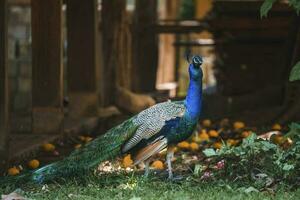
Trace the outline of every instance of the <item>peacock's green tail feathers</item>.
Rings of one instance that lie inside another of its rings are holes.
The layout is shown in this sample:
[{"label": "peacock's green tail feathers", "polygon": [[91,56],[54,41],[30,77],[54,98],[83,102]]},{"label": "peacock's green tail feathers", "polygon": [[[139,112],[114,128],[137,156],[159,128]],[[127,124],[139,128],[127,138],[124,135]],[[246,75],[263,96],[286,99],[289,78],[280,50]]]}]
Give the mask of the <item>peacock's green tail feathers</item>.
[{"label": "peacock's green tail feathers", "polygon": [[131,137],[132,137],[138,127],[132,121],[134,117],[111,129],[103,135],[97,138],[83,147],[76,150],[63,160],[47,165],[39,169],[14,177],[5,177],[0,183],[11,183],[28,182],[41,183],[46,182],[63,177],[79,177],[86,174],[90,170],[96,167],[100,163],[106,160],[112,159],[120,154],[122,145]]}]

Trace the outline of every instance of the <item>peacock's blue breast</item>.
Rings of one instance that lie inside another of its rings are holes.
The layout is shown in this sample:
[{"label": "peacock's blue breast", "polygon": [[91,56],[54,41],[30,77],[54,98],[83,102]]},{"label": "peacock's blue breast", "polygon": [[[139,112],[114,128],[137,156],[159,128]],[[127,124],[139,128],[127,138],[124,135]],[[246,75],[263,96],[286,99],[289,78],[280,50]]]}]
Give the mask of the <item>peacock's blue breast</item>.
[{"label": "peacock's blue breast", "polygon": [[190,120],[184,117],[178,117],[174,119],[172,119],[166,122],[164,127],[161,130],[159,135],[163,135],[168,139],[168,143],[171,144],[175,144],[182,141],[188,139],[186,138],[190,137],[194,130],[196,126],[197,122],[193,120]]}]

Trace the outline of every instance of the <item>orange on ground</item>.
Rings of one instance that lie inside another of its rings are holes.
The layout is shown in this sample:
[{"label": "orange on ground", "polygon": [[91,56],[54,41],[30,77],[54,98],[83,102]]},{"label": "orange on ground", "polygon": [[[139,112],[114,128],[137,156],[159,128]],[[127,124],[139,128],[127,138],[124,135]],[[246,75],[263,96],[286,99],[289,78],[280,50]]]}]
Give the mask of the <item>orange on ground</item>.
[{"label": "orange on ground", "polygon": [[201,141],[208,141],[209,139],[209,135],[208,135],[206,130],[204,128],[202,131],[201,129],[201,133],[200,131],[198,138],[199,137]]},{"label": "orange on ground", "polygon": [[217,149],[221,149],[222,145],[222,143],[220,142],[215,142],[213,145],[214,148]]},{"label": "orange on ground", "polygon": [[19,174],[20,172],[20,170],[16,167],[15,166],[13,167],[8,169],[8,175],[14,176]]},{"label": "orange on ground", "polygon": [[190,144],[190,150],[195,151],[197,151],[199,149],[199,145],[197,143],[193,142],[191,143]]},{"label": "orange on ground", "polygon": [[219,133],[215,130],[210,130],[208,133],[209,136],[212,137],[218,137],[219,135]]},{"label": "orange on ground", "polygon": [[187,141],[184,141],[179,143],[178,142],[177,146],[182,149],[188,149],[190,145]]},{"label": "orange on ground", "polygon": [[211,125],[211,120],[207,119],[206,119],[202,121],[202,125],[205,127],[210,127]]},{"label": "orange on ground", "polygon": [[155,161],[151,164],[152,169],[153,168],[156,169],[160,169],[160,170],[164,169],[164,165],[162,161],[158,160],[157,160]]},{"label": "orange on ground", "polygon": [[238,140],[230,139],[227,140],[227,145],[230,146],[235,146],[238,142]]},{"label": "orange on ground", "polygon": [[249,131],[243,131],[241,135],[243,138],[247,138],[250,134],[251,136],[251,132]]},{"label": "orange on ground", "polygon": [[35,169],[39,167],[40,163],[37,159],[32,159],[34,160],[30,160],[28,163],[28,167],[32,169]]},{"label": "orange on ground", "polygon": [[76,149],[79,149],[82,145],[81,144],[77,144],[73,147]]},{"label": "orange on ground", "polygon": [[46,143],[45,145],[44,143],[42,147],[45,152],[53,152],[55,150],[55,146],[54,145],[50,143]]},{"label": "orange on ground", "polygon": [[280,135],[272,135],[271,137],[271,141],[275,143],[276,144],[280,145],[284,143],[284,137]]},{"label": "orange on ground", "polygon": [[281,125],[277,123],[275,123],[272,127],[273,130],[278,130],[278,131],[282,129]]},{"label": "orange on ground", "polygon": [[131,160],[131,155],[129,154],[127,155],[123,158],[123,166],[126,168],[132,166],[133,162],[132,158]]},{"label": "orange on ground", "polygon": [[239,121],[235,121],[237,122],[234,122],[233,126],[235,130],[236,128],[236,130],[244,128],[245,126],[244,122]]}]

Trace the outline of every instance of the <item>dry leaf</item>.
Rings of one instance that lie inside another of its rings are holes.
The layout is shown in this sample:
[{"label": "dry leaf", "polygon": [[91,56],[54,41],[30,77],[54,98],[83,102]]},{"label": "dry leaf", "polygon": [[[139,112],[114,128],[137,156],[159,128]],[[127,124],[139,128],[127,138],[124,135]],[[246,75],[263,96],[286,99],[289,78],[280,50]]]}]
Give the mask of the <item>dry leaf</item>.
[{"label": "dry leaf", "polygon": [[4,200],[25,200],[25,197],[24,197],[19,194],[15,192],[13,192],[7,195],[1,195],[1,199]]}]

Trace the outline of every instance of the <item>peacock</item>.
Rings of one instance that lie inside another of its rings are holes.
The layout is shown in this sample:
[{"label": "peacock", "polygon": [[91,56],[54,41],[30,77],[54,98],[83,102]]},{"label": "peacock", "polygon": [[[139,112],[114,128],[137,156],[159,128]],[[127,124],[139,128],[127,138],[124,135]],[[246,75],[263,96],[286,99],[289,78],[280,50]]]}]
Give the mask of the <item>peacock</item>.
[{"label": "peacock", "polygon": [[[189,65],[189,74],[190,80],[186,98],[184,101],[169,101],[157,104],[143,111],[111,129],[83,147],[75,150],[69,156],[62,160],[45,166],[34,171],[30,171],[19,176],[11,178],[16,182],[22,181],[26,182],[43,183],[55,180],[61,178],[75,177],[84,174],[97,166],[100,162],[114,158],[120,155],[131,154],[135,165],[145,162],[145,174],[149,174],[149,162],[152,156],[163,150],[188,138],[193,132],[197,124],[201,112],[202,102],[202,79],[203,73],[201,67],[203,60],[201,56],[193,56]],[[168,176],[171,180],[173,177],[171,163],[173,152],[168,149],[166,157],[168,169]]]}]

